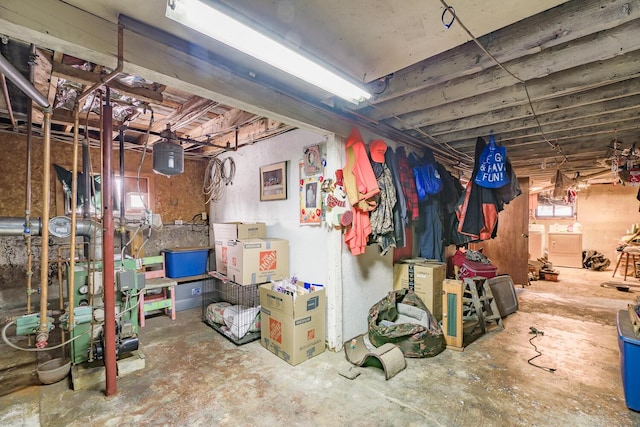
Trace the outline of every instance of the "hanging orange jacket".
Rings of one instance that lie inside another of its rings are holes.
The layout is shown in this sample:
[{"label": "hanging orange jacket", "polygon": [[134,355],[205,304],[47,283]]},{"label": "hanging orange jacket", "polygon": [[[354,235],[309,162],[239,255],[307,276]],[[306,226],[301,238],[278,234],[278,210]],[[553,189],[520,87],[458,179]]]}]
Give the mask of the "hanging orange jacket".
[{"label": "hanging orange jacket", "polygon": [[376,208],[376,203],[371,199],[380,192],[377,181],[367,154],[366,148],[361,135],[358,129],[354,127],[346,142],[346,155],[347,161],[345,167],[343,168],[345,188],[350,202],[352,206],[357,207],[365,211],[370,211]]},{"label": "hanging orange jacket", "polygon": [[368,213],[357,208],[353,208],[353,220],[350,226],[344,236],[345,243],[349,248],[353,256],[354,255],[359,255],[365,252],[368,241],[368,237],[371,233],[371,227]]},{"label": "hanging orange jacket", "polygon": [[362,137],[358,129],[354,127],[346,142],[346,156],[347,160],[343,172],[345,190],[352,206],[353,216],[353,221],[344,236],[344,240],[353,255],[364,254],[371,230],[371,226],[369,218],[369,211],[374,210],[377,204],[373,198],[380,192]]}]

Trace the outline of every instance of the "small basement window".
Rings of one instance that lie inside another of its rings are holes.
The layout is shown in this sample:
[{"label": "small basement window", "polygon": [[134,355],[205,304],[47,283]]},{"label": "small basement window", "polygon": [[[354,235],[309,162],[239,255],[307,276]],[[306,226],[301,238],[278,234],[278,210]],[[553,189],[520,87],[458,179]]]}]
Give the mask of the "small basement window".
[{"label": "small basement window", "polygon": [[[124,180],[117,173],[114,177],[113,202],[113,211],[114,217],[119,217],[120,213],[120,203],[122,192],[124,192],[125,216],[129,219],[140,219],[145,209],[149,209],[153,210],[153,194],[152,181],[149,175],[142,173],[138,182],[137,174],[125,172]],[[58,182],[61,186],[57,193],[61,198],[57,200],[64,209],[58,211],[58,215],[71,215],[71,172],[58,166]],[[90,192],[90,211],[92,216],[96,217],[100,217],[101,207],[101,182],[99,174],[92,174],[94,180]],[[83,182],[78,180],[79,192],[76,213],[83,214],[83,198],[84,190],[79,186],[83,186]]]},{"label": "small basement window", "polygon": [[573,218],[576,214],[576,198],[573,192],[571,197],[554,198],[549,194],[539,193],[537,196],[537,201],[535,211],[535,218]]},{"label": "small basement window", "polygon": [[559,217],[561,218],[574,217],[574,205],[538,205],[536,209],[536,218],[546,218]]},{"label": "small basement window", "polygon": [[150,186],[150,180],[146,176],[141,176],[139,182],[136,176],[130,176],[126,173],[123,181],[120,176],[115,176],[115,201],[114,212],[118,217],[119,213],[119,203],[122,192],[124,190],[125,212],[126,218],[140,218],[145,209],[152,209],[149,205],[151,193]]}]

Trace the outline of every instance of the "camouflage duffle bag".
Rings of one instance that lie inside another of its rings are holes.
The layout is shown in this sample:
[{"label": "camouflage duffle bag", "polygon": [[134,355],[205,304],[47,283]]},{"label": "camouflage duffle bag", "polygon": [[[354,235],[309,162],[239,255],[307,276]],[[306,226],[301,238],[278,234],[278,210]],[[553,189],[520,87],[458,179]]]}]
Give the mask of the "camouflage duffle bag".
[{"label": "camouflage duffle bag", "polygon": [[[413,291],[406,289],[390,291],[387,296],[370,308],[368,318],[368,333],[370,341],[374,346],[378,347],[386,343],[391,343],[400,348],[405,357],[419,358],[436,356],[446,348],[443,332],[439,324],[424,303]],[[404,318],[401,312],[408,309],[413,312],[413,316],[417,318],[422,316],[422,322],[407,322],[397,321]]]}]

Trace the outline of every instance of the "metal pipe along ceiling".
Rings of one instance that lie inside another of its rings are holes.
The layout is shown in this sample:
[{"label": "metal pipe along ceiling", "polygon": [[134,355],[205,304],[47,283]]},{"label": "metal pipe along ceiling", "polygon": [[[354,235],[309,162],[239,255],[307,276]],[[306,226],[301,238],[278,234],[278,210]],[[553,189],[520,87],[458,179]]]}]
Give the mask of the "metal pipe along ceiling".
[{"label": "metal pipe along ceiling", "polygon": [[[0,236],[19,236],[25,233],[25,217],[0,217]],[[39,235],[42,226],[40,218],[30,218],[31,226],[30,233],[33,235]]]},{"label": "metal pipe along ceiling", "polygon": [[49,108],[49,100],[43,95],[30,83],[28,79],[23,76],[1,53],[0,55],[0,73],[4,74],[7,77],[21,90],[35,102],[43,108]]},{"label": "metal pipe along ceiling", "polygon": [[115,69],[108,75],[92,85],[92,86],[79,95],[75,103],[81,102],[84,98],[90,94],[95,90],[113,80],[117,75],[121,73],[124,67],[123,55],[124,49],[124,37],[123,33],[124,29],[123,25],[118,24],[117,57],[117,64]]},{"label": "metal pipe along ceiling", "polygon": [[[77,221],[75,235],[86,237],[90,240],[91,251],[89,257],[93,260],[101,260],[102,252],[102,233],[98,223],[89,219],[82,219]],[[0,217],[0,236],[22,236],[25,232],[25,217]],[[29,231],[31,235],[40,236],[42,231],[43,226],[41,217],[30,218],[31,227]]]}]

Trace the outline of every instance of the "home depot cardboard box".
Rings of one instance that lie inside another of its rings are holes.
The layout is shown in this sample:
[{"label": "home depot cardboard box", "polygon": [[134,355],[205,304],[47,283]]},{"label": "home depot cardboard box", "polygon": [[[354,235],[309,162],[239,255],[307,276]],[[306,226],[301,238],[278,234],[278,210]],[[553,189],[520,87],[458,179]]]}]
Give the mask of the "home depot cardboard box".
[{"label": "home depot cardboard box", "polygon": [[242,285],[259,284],[289,277],[289,240],[270,238],[266,239],[247,239],[228,242],[227,255],[228,259],[226,276],[232,281]]},{"label": "home depot cardboard box", "polygon": [[277,292],[271,289],[271,283],[260,286],[261,322],[261,342],[264,347],[279,357],[292,365],[296,365],[325,351],[326,294],[324,289],[307,294],[296,296],[295,301],[293,296]]},{"label": "home depot cardboard box", "polygon": [[422,300],[437,320],[442,320],[442,284],[446,274],[446,264],[434,261],[419,259],[410,259],[404,260],[394,265],[394,281],[393,288],[394,290],[406,288],[410,288],[412,283],[415,292]]},{"label": "home depot cardboard box", "polygon": [[226,223],[214,223],[213,226],[215,246],[215,263],[216,271],[225,275],[227,274],[228,246],[228,242],[242,239],[261,238],[266,238],[266,224],[257,222],[256,223],[242,222],[228,222]]}]

